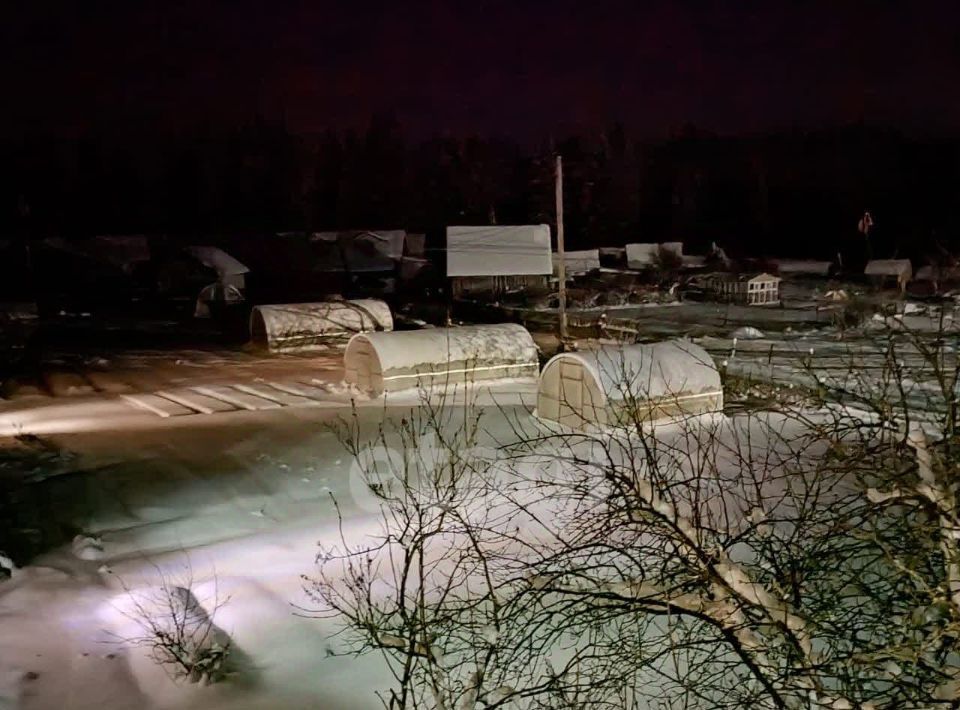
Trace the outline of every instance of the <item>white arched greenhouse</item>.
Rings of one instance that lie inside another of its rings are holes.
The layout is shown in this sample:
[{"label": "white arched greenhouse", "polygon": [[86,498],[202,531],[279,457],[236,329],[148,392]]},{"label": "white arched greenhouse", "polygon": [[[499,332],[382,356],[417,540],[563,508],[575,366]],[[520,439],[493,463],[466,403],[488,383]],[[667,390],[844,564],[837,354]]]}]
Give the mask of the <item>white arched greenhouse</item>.
[{"label": "white arched greenhouse", "polygon": [[389,307],[385,302],[374,299],[358,299],[360,300],[254,306],[249,320],[252,345],[271,351],[310,347],[337,339],[345,339],[354,334],[369,331],[391,331],[394,325]]},{"label": "white arched greenhouse", "polygon": [[701,347],[686,341],[675,340],[656,344],[640,344],[558,354],[549,361],[540,374],[537,403],[538,417],[578,430],[599,427],[629,424],[637,420],[647,423],[661,422],[723,409],[723,394],[719,374],[711,358]]},{"label": "white arched greenhouse", "polygon": [[425,329],[421,330],[366,333],[355,335],[348,344],[344,356],[346,381],[373,395],[412,388],[469,384],[479,381],[501,378],[536,377],[539,369],[538,350],[529,332],[518,324],[499,324]]}]

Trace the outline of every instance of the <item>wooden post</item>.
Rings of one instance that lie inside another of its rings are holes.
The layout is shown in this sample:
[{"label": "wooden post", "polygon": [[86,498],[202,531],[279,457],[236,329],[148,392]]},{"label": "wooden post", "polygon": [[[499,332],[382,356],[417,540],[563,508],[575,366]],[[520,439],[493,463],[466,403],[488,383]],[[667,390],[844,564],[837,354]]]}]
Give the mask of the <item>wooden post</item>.
[{"label": "wooden post", "polygon": [[558,261],[559,303],[559,321],[561,348],[568,341],[566,305],[565,257],[564,240],[563,207],[563,190],[562,157],[558,154],[556,158],[555,184],[556,188],[556,217]]}]

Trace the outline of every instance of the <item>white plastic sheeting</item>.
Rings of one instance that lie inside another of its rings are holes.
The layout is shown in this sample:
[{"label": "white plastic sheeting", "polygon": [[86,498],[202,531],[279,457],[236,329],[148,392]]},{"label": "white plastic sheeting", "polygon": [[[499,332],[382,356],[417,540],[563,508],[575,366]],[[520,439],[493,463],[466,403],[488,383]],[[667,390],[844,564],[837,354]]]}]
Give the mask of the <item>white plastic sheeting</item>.
[{"label": "white plastic sheeting", "polygon": [[693,343],[677,340],[661,343],[632,345],[558,354],[545,365],[539,379],[537,413],[539,417],[579,430],[596,427],[632,424],[634,415],[644,422],[656,422],[721,410],[723,405],[722,387],[718,371],[707,352]]},{"label": "white plastic sheeting", "polygon": [[537,347],[526,328],[516,324],[499,324],[360,334],[351,339],[344,354],[345,380],[370,394],[378,395],[382,393],[420,387],[461,386],[482,380],[523,377],[535,378],[539,368]]},{"label": "white plastic sheeting", "polygon": [[[598,248],[592,250],[570,251],[565,252],[564,256],[565,270],[566,275],[571,275],[584,274],[594,270],[600,269],[600,253]],[[557,252],[553,252],[552,257],[555,275],[557,273],[560,256]]]},{"label": "white plastic sheeting", "polygon": [[451,277],[470,276],[549,275],[553,272],[550,231],[549,226],[540,225],[503,226],[447,226],[447,275]]},{"label": "white plastic sheeting", "polygon": [[306,348],[367,331],[389,331],[394,327],[389,305],[377,299],[360,299],[360,300],[311,303],[267,305],[254,306],[250,318],[251,341],[254,345],[271,351]]}]

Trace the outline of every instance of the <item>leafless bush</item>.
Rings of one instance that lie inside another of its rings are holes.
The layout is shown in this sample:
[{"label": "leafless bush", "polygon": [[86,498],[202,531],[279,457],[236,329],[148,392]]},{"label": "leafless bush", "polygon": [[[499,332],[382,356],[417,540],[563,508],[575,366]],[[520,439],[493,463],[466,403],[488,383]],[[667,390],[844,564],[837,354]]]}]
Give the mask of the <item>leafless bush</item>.
[{"label": "leafless bush", "polygon": [[132,589],[121,579],[121,585],[126,594],[126,604],[119,608],[120,613],[135,624],[137,632],[130,636],[118,637],[116,641],[132,647],[145,649],[153,661],[176,679],[185,679],[193,683],[212,683],[223,679],[227,672],[227,663],[231,650],[231,641],[215,624],[216,613],[230,600],[219,596],[215,576],[212,597],[206,600],[209,613],[195,595],[196,586],[189,564],[181,575],[172,577],[155,565],[160,584],[146,589]]},{"label": "leafless bush", "polygon": [[683,259],[677,252],[660,245],[655,253],[653,257],[653,263],[656,270],[663,275],[668,276],[677,274],[681,269],[683,265]]},{"label": "leafless bush", "polygon": [[844,303],[838,311],[834,312],[832,320],[835,327],[839,328],[842,332],[849,328],[858,328],[863,326],[877,309],[870,302],[861,297],[855,296]]}]

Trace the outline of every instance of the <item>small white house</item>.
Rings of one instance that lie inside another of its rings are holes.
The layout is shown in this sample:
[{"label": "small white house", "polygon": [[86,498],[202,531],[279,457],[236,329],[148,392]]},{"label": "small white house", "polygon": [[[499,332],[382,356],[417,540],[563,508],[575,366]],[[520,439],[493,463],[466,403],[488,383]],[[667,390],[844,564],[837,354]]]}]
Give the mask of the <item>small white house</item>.
[{"label": "small white house", "polygon": [[715,294],[721,301],[751,305],[776,305],[780,303],[779,286],[781,278],[767,273],[749,275],[723,274],[717,274],[709,278],[707,283],[709,290]]}]

